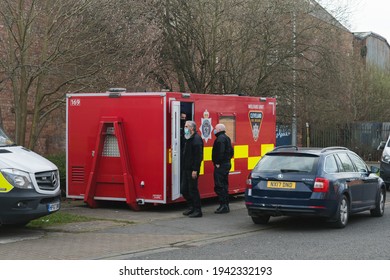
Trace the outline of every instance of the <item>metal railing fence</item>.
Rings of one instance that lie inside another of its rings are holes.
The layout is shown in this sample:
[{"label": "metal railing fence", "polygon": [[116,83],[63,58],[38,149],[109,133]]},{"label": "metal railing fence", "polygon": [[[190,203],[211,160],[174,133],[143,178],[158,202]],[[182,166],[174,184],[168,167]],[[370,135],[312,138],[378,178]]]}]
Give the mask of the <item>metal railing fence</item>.
[{"label": "metal railing fence", "polygon": [[302,146],[320,147],[337,146],[344,146],[354,151],[367,161],[376,161],[380,160],[381,150],[378,151],[377,148],[381,141],[385,141],[388,137],[390,133],[390,122],[382,123],[375,123],[371,122],[369,123],[355,123],[342,126],[337,126],[329,128],[318,127],[314,126],[307,129],[302,130]]}]

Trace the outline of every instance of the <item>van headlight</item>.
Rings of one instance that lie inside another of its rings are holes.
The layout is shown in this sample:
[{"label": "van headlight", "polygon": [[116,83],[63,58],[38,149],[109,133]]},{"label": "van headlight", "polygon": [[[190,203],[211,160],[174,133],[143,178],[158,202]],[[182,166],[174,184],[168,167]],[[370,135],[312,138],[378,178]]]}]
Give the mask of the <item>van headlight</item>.
[{"label": "van headlight", "polygon": [[8,182],[13,186],[22,189],[33,189],[33,187],[29,173],[20,170],[14,169],[2,169],[1,172]]},{"label": "van headlight", "polygon": [[390,161],[390,155],[386,155],[388,154],[382,156],[382,161],[386,163],[389,163]]}]

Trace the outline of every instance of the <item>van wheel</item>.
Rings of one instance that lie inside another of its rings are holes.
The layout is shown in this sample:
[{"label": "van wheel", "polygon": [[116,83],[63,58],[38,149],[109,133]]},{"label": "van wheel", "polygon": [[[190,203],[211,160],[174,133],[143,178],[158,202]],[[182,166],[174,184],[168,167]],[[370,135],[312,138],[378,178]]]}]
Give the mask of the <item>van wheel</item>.
[{"label": "van wheel", "polygon": [[343,228],[347,225],[349,218],[349,202],[346,196],[344,195],[343,195],[339,203],[337,212],[336,217],[336,221],[332,223],[335,228]]},{"label": "van wheel", "polygon": [[379,217],[383,216],[385,208],[385,206],[386,192],[384,188],[381,188],[375,205],[375,208],[371,210],[370,211],[371,216],[375,217]]},{"label": "van wheel", "polygon": [[262,215],[258,216],[254,216],[250,217],[252,218],[253,223],[258,224],[267,224],[270,218],[270,216],[268,215]]}]

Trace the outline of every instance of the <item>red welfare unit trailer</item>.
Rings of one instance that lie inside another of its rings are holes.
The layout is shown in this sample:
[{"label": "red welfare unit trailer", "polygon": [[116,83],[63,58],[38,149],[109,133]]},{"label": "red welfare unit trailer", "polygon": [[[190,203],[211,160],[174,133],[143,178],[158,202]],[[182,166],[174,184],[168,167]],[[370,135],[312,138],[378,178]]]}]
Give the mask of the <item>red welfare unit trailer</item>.
[{"label": "red welfare unit trailer", "polygon": [[276,98],[250,97],[246,96],[199,94],[172,92],[142,93],[132,93],[113,91],[105,93],[67,94],[67,198],[82,199],[91,207],[96,207],[99,200],[124,201],[133,209],[137,211],[142,204],[165,204],[183,201],[180,192],[180,112],[186,112],[187,119],[196,121],[198,132],[204,142],[204,155],[199,178],[199,189],[201,198],[217,196],[214,192],[213,167],[211,157],[214,138],[213,129],[218,122],[226,125],[226,133],[231,139],[235,150],[229,177],[229,194],[244,193],[249,172],[263,155],[275,147],[276,114]]}]

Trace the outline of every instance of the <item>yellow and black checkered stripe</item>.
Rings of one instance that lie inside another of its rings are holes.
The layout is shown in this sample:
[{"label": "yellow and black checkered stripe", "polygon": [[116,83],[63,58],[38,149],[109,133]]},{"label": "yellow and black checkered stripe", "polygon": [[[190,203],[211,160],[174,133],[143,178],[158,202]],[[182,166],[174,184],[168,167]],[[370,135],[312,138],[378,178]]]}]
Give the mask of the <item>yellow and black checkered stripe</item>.
[{"label": "yellow and black checkered stripe", "polygon": [[[264,155],[268,152],[274,150],[274,144],[260,144],[258,154],[254,156],[249,156],[249,145],[234,145],[234,156],[231,160],[231,166],[230,172],[235,172],[235,160],[242,159],[247,159],[247,170],[252,170],[260,159]],[[204,147],[203,161],[202,161],[200,169],[200,175],[204,175],[204,168],[205,162],[212,162],[212,147]],[[168,154],[168,163],[172,163],[171,153],[171,149],[169,149]]]},{"label": "yellow and black checkered stripe", "polygon": [[[249,146],[247,145],[235,145],[234,148],[234,156],[231,160],[231,164],[232,166],[230,170],[230,172],[234,172],[235,170],[235,160],[238,159],[247,159],[247,169],[251,171],[264,154],[274,149],[274,144],[261,144],[259,147],[258,155],[256,156],[250,156],[249,153]],[[200,171],[200,175],[204,174],[204,163],[210,161],[212,161],[212,147],[204,147],[204,157],[202,162],[201,165]]]}]

